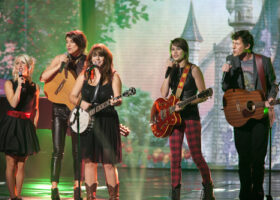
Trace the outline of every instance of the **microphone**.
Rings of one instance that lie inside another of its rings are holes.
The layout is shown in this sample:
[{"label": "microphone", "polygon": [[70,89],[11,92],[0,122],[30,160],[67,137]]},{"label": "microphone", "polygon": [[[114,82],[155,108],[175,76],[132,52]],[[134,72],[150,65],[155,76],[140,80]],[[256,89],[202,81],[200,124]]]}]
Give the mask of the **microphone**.
[{"label": "microphone", "polygon": [[22,69],[20,68],[18,72],[18,76],[21,77],[22,77]]},{"label": "microphone", "polygon": [[95,64],[90,65],[89,67],[87,67],[86,71],[89,73],[91,71],[95,68],[98,68],[99,66]]},{"label": "microphone", "polygon": [[[226,76],[229,72],[223,72],[222,79],[222,81],[223,83]],[[227,59],[226,64],[231,65],[232,65],[232,64],[231,60],[228,60]]]},{"label": "microphone", "polygon": [[[22,69],[20,68],[18,72],[18,77],[22,79],[24,79],[23,75],[22,74]],[[26,88],[25,87],[25,83],[22,83],[21,85],[22,87],[23,92]]]}]

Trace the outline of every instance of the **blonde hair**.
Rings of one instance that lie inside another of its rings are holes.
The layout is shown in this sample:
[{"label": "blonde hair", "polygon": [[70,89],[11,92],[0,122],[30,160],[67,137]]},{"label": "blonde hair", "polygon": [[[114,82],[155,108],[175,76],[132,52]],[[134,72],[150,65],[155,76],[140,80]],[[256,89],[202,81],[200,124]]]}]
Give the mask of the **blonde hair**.
[{"label": "blonde hair", "polygon": [[30,55],[24,54],[20,54],[22,55],[19,55],[15,58],[14,63],[12,74],[14,80],[17,80],[18,78],[18,71],[16,69],[16,63],[18,59],[20,59],[26,63],[28,67],[28,77],[25,77],[30,81],[32,81],[32,76],[31,78],[34,68],[35,61],[34,58],[29,56]]}]

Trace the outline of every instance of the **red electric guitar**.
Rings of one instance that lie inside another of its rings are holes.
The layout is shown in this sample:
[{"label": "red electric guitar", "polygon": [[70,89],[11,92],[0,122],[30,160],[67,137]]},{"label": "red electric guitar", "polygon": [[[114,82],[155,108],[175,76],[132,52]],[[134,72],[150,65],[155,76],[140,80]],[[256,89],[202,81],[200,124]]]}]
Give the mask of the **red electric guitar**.
[{"label": "red electric guitar", "polygon": [[[153,134],[157,137],[162,138],[171,135],[173,128],[175,125],[179,125],[181,122],[181,118],[179,112],[175,112],[175,107],[179,99],[177,99],[174,95],[170,95],[169,99],[159,98],[155,101],[151,110],[151,127]],[[193,101],[196,99],[200,98],[204,98],[211,97],[213,93],[213,92],[212,88],[208,88],[200,93],[189,98],[183,101],[178,104],[181,108],[183,108],[188,105]]]}]

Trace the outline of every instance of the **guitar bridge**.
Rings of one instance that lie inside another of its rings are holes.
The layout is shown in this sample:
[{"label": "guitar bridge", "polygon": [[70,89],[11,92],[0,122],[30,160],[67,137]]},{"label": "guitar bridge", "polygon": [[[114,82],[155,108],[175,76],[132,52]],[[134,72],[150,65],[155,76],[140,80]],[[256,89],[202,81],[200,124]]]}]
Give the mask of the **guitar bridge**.
[{"label": "guitar bridge", "polygon": [[236,103],[236,108],[239,113],[241,109],[240,108],[240,104],[238,100]]}]

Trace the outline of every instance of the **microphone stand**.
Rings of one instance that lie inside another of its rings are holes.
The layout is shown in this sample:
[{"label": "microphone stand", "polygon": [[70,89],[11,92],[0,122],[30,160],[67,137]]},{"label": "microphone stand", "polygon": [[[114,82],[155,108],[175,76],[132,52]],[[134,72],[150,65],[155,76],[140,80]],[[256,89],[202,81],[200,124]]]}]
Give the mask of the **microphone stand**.
[{"label": "microphone stand", "polygon": [[267,200],[273,200],[272,196],[271,195],[271,162],[272,158],[271,160],[272,156],[271,154],[272,152],[272,145],[271,130],[273,128],[269,127],[269,184],[268,195],[266,195]]},{"label": "microphone stand", "polygon": [[78,192],[80,200],[82,200],[81,195],[81,182],[80,184],[81,180],[81,163],[82,165],[81,161],[80,148],[80,127],[79,122],[80,118],[79,120],[80,113],[79,115],[80,105],[77,105],[76,110],[77,108],[77,112],[75,113],[75,117],[77,121],[77,136],[78,142],[77,140],[78,145],[77,149],[78,159],[78,173],[79,171],[78,180],[78,185],[79,189]]},{"label": "microphone stand", "polygon": [[[269,184],[268,195],[266,195],[267,199],[268,200],[273,200],[272,196],[271,195],[271,168],[272,154],[271,156],[272,152],[272,128],[273,127],[269,126]],[[279,90],[280,81],[277,85],[276,83],[277,89],[277,93]]]}]

